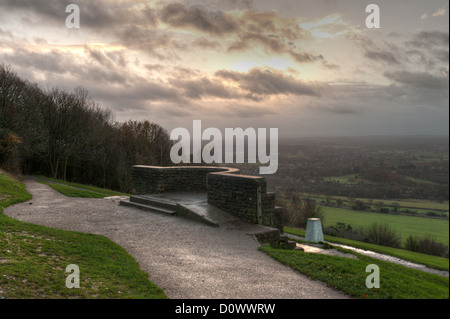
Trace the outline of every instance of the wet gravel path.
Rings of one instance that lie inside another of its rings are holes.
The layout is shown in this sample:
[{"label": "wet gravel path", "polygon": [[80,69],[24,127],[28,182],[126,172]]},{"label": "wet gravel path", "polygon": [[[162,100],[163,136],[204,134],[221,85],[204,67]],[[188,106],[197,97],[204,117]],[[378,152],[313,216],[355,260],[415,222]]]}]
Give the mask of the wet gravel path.
[{"label": "wet gravel path", "polygon": [[150,280],[163,289],[169,298],[250,299],[329,299],[350,298],[345,294],[331,288],[322,282],[314,281],[281,264],[257,249],[258,245],[254,238],[236,230],[212,227],[181,218],[149,213],[132,208],[118,206],[118,200],[70,198],[63,196],[48,186],[32,180],[25,180],[26,188],[33,196],[33,200],[5,208],[4,214],[22,221],[68,230],[104,235],[124,248],[137,260],[141,268],[148,273]]}]

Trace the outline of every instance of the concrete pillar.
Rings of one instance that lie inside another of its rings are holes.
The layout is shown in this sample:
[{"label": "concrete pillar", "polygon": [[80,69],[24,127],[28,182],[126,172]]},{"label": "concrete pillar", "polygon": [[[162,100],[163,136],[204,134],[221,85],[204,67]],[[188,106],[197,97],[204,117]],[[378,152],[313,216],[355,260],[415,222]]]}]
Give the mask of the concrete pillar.
[{"label": "concrete pillar", "polygon": [[309,218],[307,222],[306,232],[305,237],[305,241],[318,243],[316,242],[319,242],[324,241],[322,228],[321,221],[319,218]]}]

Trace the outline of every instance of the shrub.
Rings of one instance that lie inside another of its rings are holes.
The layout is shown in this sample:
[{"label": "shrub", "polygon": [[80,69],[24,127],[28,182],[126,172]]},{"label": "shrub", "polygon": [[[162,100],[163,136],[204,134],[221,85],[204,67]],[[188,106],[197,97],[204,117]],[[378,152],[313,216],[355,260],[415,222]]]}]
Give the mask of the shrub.
[{"label": "shrub", "polygon": [[366,236],[362,230],[358,229],[354,230],[351,226],[352,225],[338,222],[337,225],[325,227],[323,231],[325,235],[327,235],[344,238],[359,241],[367,241]]},{"label": "shrub", "polygon": [[444,257],[448,258],[449,254],[449,247],[447,246],[442,243],[436,242],[434,238],[430,235],[426,236],[420,240],[419,245],[419,252],[431,255]]},{"label": "shrub", "polygon": [[18,151],[20,145],[23,142],[21,138],[15,134],[8,132],[0,128],[0,165],[7,170],[13,172],[19,172],[19,163],[20,163]]},{"label": "shrub", "polygon": [[436,242],[434,238],[430,234],[422,238],[416,237],[418,236],[409,235],[405,243],[405,249],[416,252],[437,256],[442,257],[449,258],[449,246],[445,245],[442,243]]},{"label": "shrub", "polygon": [[284,221],[288,224],[294,227],[301,228],[306,228],[307,220],[310,218],[320,218],[323,225],[324,221],[324,214],[320,206],[314,201],[308,198],[304,200],[300,200],[299,194],[293,193],[290,201],[286,208],[286,213],[284,217]]},{"label": "shrub", "polygon": [[367,240],[368,242],[379,245],[392,247],[399,248],[401,247],[401,239],[400,235],[393,230],[388,224],[381,224],[373,223],[365,230]]},{"label": "shrub", "polygon": [[420,240],[417,236],[409,235],[406,240],[404,246],[405,249],[415,252],[419,252],[419,244]]}]

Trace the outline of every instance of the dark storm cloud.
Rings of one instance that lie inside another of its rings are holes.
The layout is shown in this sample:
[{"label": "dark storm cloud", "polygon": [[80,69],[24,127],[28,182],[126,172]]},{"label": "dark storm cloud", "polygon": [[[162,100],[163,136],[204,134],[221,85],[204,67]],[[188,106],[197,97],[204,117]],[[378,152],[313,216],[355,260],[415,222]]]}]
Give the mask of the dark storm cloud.
[{"label": "dark storm cloud", "polygon": [[202,99],[202,97],[217,97],[227,99],[239,97],[229,90],[221,83],[217,81],[212,81],[206,78],[201,79],[187,80],[173,79],[168,82],[173,86],[182,89],[184,93],[183,95],[191,99]]},{"label": "dark storm cloud", "polygon": [[[52,77],[60,77],[60,80],[55,83],[67,81],[67,77],[80,77],[85,83],[89,81],[101,82],[105,85],[119,84],[124,85],[128,83],[128,79],[126,75],[123,71],[112,66],[110,59],[107,65],[98,64],[80,63],[75,62],[75,57],[66,54],[55,50],[45,53],[41,53],[33,52],[22,49],[16,49],[13,53],[3,54],[0,55],[0,60],[10,64],[19,69],[26,69],[38,72],[47,78]],[[99,62],[101,54],[96,52],[93,59]],[[106,58],[102,57],[105,64]],[[35,80],[31,78],[29,80]]]},{"label": "dark storm cloud", "polygon": [[403,86],[409,90],[409,97],[416,96],[415,92],[419,89],[422,95],[429,98],[429,104],[442,105],[442,93],[448,94],[448,89],[449,81],[448,77],[449,45],[448,33],[440,31],[422,31],[407,34],[402,37],[398,34],[391,33],[381,42],[376,42],[369,39],[363,39],[364,56],[371,61],[377,63],[376,69],[380,64],[387,68],[381,71],[382,75],[397,85]]},{"label": "dark storm cloud", "polygon": [[388,78],[393,80],[401,84],[408,85],[419,88],[426,88],[435,90],[439,90],[448,89],[449,83],[448,76],[436,76],[428,73],[422,72],[398,71],[394,72],[385,72],[384,75]]},{"label": "dark storm cloud", "polygon": [[[314,95],[316,94],[311,87],[299,81],[292,77],[286,76],[280,73],[275,73],[253,69],[246,73],[237,72],[222,70],[215,73],[213,77],[209,78],[199,73],[192,70],[187,70],[177,69],[172,71],[174,76],[168,81],[171,86],[182,91],[182,95],[192,100],[201,100],[205,98],[219,98],[225,100],[249,100],[259,102],[265,100],[271,96],[282,95]],[[238,87],[224,84],[224,80],[230,80],[237,83]]]},{"label": "dark storm cloud", "polygon": [[150,30],[134,25],[129,25],[123,29],[115,31],[115,35],[119,40],[121,44],[130,49],[139,50],[143,51],[151,56],[154,56],[161,60],[178,58],[178,56],[173,49],[179,48],[177,43],[167,34],[156,30]]},{"label": "dark storm cloud", "polygon": [[449,37],[448,33],[437,31],[424,31],[414,33],[410,35],[405,35],[403,38],[396,34],[391,33],[382,43],[375,42],[370,39],[362,39],[363,47],[365,51],[365,57],[373,61],[404,67],[409,63],[418,64],[416,67],[426,66],[430,68],[435,66],[440,67],[443,63],[447,62],[448,56]]},{"label": "dark storm cloud", "polygon": [[0,3],[5,10],[21,10],[29,13],[31,12],[52,19],[65,19],[65,9],[68,4],[62,1],[56,0],[0,0]]},{"label": "dark storm cloud", "polygon": [[60,52],[55,50],[45,53],[32,52],[22,49],[17,49],[12,53],[0,54],[0,60],[10,64],[21,74],[27,74],[27,78],[32,81],[36,80],[33,75],[33,70],[45,77],[45,84],[51,87],[64,85],[64,89],[71,89],[80,85],[88,87],[95,98],[111,102],[115,105],[132,101],[137,107],[153,101],[164,101],[177,102],[186,104],[188,100],[181,96],[181,89],[159,82],[145,79],[122,67],[126,62],[120,53],[108,53],[85,46],[84,50],[88,54],[89,60],[80,59],[75,55]]},{"label": "dark storm cloud", "polygon": [[309,53],[305,52],[288,51],[288,54],[292,57],[298,62],[300,63],[317,61],[320,60],[325,60],[323,56],[321,55],[313,55]]},{"label": "dark storm cloud", "polygon": [[[135,23],[148,28],[157,26],[157,19],[154,10],[147,6],[139,9],[134,8],[128,3],[122,3],[119,1],[97,0],[97,1],[80,0],[75,2],[79,7],[82,27],[107,30],[130,23]],[[73,1],[49,0],[0,0],[0,4],[5,10],[18,11],[26,15],[33,14],[39,17],[45,23],[56,23],[59,25],[64,24],[67,17],[66,9],[67,5],[74,3]]]},{"label": "dark storm cloud", "polygon": [[[108,100],[121,101],[129,104],[127,106],[134,107],[136,101],[149,102],[158,102],[162,101],[171,102],[186,102],[186,100],[180,96],[179,92],[175,88],[156,82],[143,80],[139,83],[134,83],[133,85],[126,87],[122,87],[116,90],[111,90],[110,88],[106,88],[103,90],[99,88],[96,89],[96,95],[100,98]],[[128,103],[132,102],[132,106]]]},{"label": "dark storm cloud", "polygon": [[384,63],[397,65],[400,63],[398,59],[394,53],[393,52],[385,51],[374,51],[368,50],[365,54],[366,57],[372,60],[386,62]]},{"label": "dark storm cloud", "polygon": [[279,40],[262,34],[246,32],[238,36],[237,40],[228,47],[228,52],[238,51],[242,51],[247,50],[255,46],[255,44],[259,44],[270,51],[270,52],[281,53],[288,50],[288,48],[284,43]]},{"label": "dark storm cloud", "polygon": [[[176,67],[164,69],[164,72],[169,75],[168,85],[179,90],[181,95],[193,101],[200,101],[209,98],[218,98],[222,100],[248,101],[259,102],[266,100],[271,97],[281,95],[288,95],[297,96],[304,95],[315,96],[319,95],[315,85],[309,85],[290,76],[286,76],[282,72],[254,69],[247,72],[238,72],[223,70],[218,71],[213,75],[209,77],[197,70]],[[236,84],[230,85],[230,81]]]},{"label": "dark storm cloud", "polygon": [[282,41],[296,40],[308,37],[308,34],[300,28],[296,19],[284,18],[280,17],[276,12],[261,12],[253,10],[248,10],[243,12],[242,16],[240,18],[240,24],[243,25],[245,30],[249,32],[259,33],[280,39]]},{"label": "dark storm cloud", "polygon": [[216,72],[215,75],[224,79],[231,80],[237,83],[241,89],[257,96],[284,95],[292,94],[293,95],[317,95],[313,87],[302,82],[290,76],[286,76],[280,72],[263,71],[258,69],[253,69],[246,73],[222,70]]},{"label": "dark storm cloud", "polygon": [[222,46],[220,42],[203,37],[199,38],[197,38],[192,44],[193,48],[194,47],[206,49],[213,49],[219,51],[223,50],[222,49]]},{"label": "dark storm cloud", "polygon": [[26,68],[53,73],[63,74],[67,72],[70,65],[63,54],[56,51],[52,51],[44,54],[30,51],[24,49],[18,48],[13,51],[13,53],[6,53],[0,54],[0,60],[4,61],[13,65],[22,68]]},{"label": "dark storm cloud", "polygon": [[[268,54],[288,54],[299,63],[309,62],[313,62],[324,58],[321,55],[295,50],[295,45],[293,41],[303,39],[309,36],[298,26],[298,21],[294,19],[282,18],[275,12],[259,12],[249,9],[235,15],[218,11],[209,11],[201,7],[195,6],[187,6],[180,3],[173,3],[165,6],[157,12],[160,20],[174,28],[185,29],[191,29],[217,38],[213,39],[199,38],[192,43],[194,47],[206,48],[220,50],[225,46],[228,52],[237,52],[251,50],[257,47],[261,47]],[[222,45],[219,41],[227,40],[227,45]]]},{"label": "dark storm cloud", "polygon": [[320,60],[324,60],[323,55],[316,55],[306,52],[302,52],[292,47],[291,43],[284,42],[280,37],[276,37],[272,35],[267,35],[256,33],[247,32],[243,32],[228,48],[228,52],[241,51],[251,50],[253,48],[257,46],[261,47],[265,50],[267,54],[271,54],[275,53],[280,54],[287,54],[291,56],[294,60],[300,63],[312,62]]},{"label": "dark storm cloud", "polygon": [[[282,18],[275,12],[259,12],[244,5],[245,9],[238,13],[231,13],[218,10],[212,11],[204,8],[208,6],[186,5],[179,3],[162,3],[155,8],[151,8],[143,3],[145,7],[137,6],[133,1],[109,1],[105,0],[93,1],[76,1],[81,11],[81,27],[91,29],[99,35],[110,36],[129,49],[140,50],[161,60],[173,60],[180,59],[177,50],[211,49],[220,52],[226,51],[232,52],[252,50],[256,47],[260,47],[268,54],[286,54],[299,63],[312,62],[320,60],[321,55],[295,49],[294,41],[302,39],[308,36],[299,26],[296,19]],[[64,10],[71,1],[51,0],[0,0],[0,4],[3,10],[19,11],[22,17],[32,17],[31,21],[38,19],[40,24],[53,25],[63,25],[68,14]],[[189,43],[176,37],[174,31],[175,29],[200,31]],[[172,29],[157,29],[160,22],[169,25]]]},{"label": "dark storm cloud", "polygon": [[235,20],[228,15],[218,11],[214,12],[205,10],[198,7],[191,7],[189,8],[179,3],[173,3],[167,5],[160,11],[159,16],[162,22],[163,22],[177,28],[189,28],[201,31],[208,34],[219,35],[219,36],[232,33],[239,30],[239,26]]},{"label": "dark storm cloud", "polygon": [[441,31],[422,31],[413,35],[412,40],[406,42],[407,45],[414,47],[418,47],[429,48],[432,46],[436,46],[449,47],[449,34]]}]

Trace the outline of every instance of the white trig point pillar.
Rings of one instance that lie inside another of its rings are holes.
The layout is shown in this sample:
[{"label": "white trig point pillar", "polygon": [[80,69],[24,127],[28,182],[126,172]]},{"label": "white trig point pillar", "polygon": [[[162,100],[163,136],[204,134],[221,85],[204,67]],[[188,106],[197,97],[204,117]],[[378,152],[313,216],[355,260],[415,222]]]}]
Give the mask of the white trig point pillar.
[{"label": "white trig point pillar", "polygon": [[309,218],[307,222],[306,232],[305,237],[305,241],[310,242],[322,242],[324,241],[322,228],[321,221],[319,218]]}]

